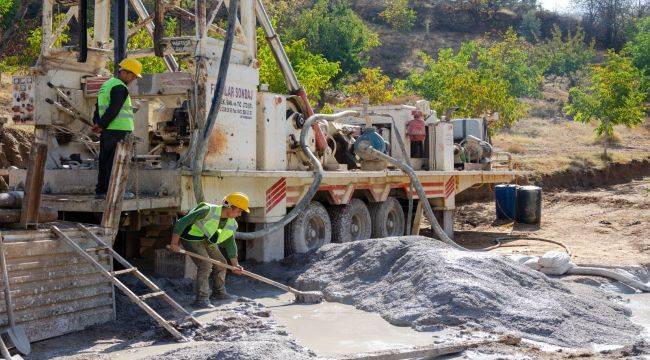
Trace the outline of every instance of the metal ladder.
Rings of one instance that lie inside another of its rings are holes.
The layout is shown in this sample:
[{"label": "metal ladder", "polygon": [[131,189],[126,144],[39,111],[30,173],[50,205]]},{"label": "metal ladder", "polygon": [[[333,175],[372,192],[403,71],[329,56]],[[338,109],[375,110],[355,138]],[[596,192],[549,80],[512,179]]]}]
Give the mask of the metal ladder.
[{"label": "metal ladder", "polygon": [[[81,224],[77,224],[78,228],[88,236],[86,237],[93,240],[100,246],[86,249],[81,247],[60,229],[56,225],[51,225],[50,229],[67,244],[99,270],[102,274],[141,308],[177,339],[183,341],[187,340],[177,329],[172,326],[170,321],[166,320],[147,304],[144,300],[155,297],[161,297],[176,310],[184,315],[183,322],[188,320],[200,327],[202,327],[199,321],[175,301],[164,291],[128,262],[90,230]],[[131,273],[135,276],[152,290],[152,292],[144,295],[138,296],[123,283],[115,277],[118,275],[127,274]],[[87,252],[107,250],[112,257],[125,267],[125,270],[109,271]]]}]

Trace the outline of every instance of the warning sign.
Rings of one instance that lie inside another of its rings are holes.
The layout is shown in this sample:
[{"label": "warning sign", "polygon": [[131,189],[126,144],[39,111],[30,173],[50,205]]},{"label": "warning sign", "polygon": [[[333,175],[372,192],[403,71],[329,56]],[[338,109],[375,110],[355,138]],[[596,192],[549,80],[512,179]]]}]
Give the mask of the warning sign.
[{"label": "warning sign", "polygon": [[32,76],[18,76],[13,77],[12,102],[12,110],[13,114],[12,119],[15,124],[33,124],[34,120],[34,80]]}]

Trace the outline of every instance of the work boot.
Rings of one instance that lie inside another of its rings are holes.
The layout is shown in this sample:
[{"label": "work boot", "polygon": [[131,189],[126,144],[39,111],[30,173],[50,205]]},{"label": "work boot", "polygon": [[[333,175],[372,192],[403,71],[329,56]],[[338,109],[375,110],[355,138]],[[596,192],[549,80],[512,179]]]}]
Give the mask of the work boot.
[{"label": "work boot", "polygon": [[210,309],[215,307],[216,306],[212,305],[208,299],[196,299],[191,303],[191,307],[195,308],[196,309]]},{"label": "work boot", "polygon": [[210,300],[216,301],[231,300],[235,298],[235,297],[227,293],[226,288],[221,288],[223,289],[214,290],[210,296]]}]

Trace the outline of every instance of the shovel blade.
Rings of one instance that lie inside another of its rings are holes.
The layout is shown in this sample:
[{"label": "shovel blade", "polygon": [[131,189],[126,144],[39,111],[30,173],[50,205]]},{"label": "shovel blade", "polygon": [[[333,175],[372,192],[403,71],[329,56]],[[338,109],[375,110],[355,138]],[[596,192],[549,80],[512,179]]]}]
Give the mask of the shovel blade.
[{"label": "shovel blade", "polygon": [[21,353],[25,355],[30,354],[31,350],[30,343],[23,326],[15,326],[17,327],[7,329],[7,334],[11,342],[16,349]]}]

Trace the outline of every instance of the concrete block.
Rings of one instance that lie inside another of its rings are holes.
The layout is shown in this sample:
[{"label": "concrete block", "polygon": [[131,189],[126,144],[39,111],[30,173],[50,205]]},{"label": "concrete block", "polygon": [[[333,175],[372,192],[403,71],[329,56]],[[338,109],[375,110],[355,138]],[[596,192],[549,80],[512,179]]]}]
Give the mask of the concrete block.
[{"label": "concrete block", "polygon": [[[246,244],[246,255],[247,259],[254,260],[260,262],[267,262],[284,259],[284,227],[275,232],[262,238],[249,241]],[[254,224],[255,230],[260,230],[270,225],[268,224]]]}]

